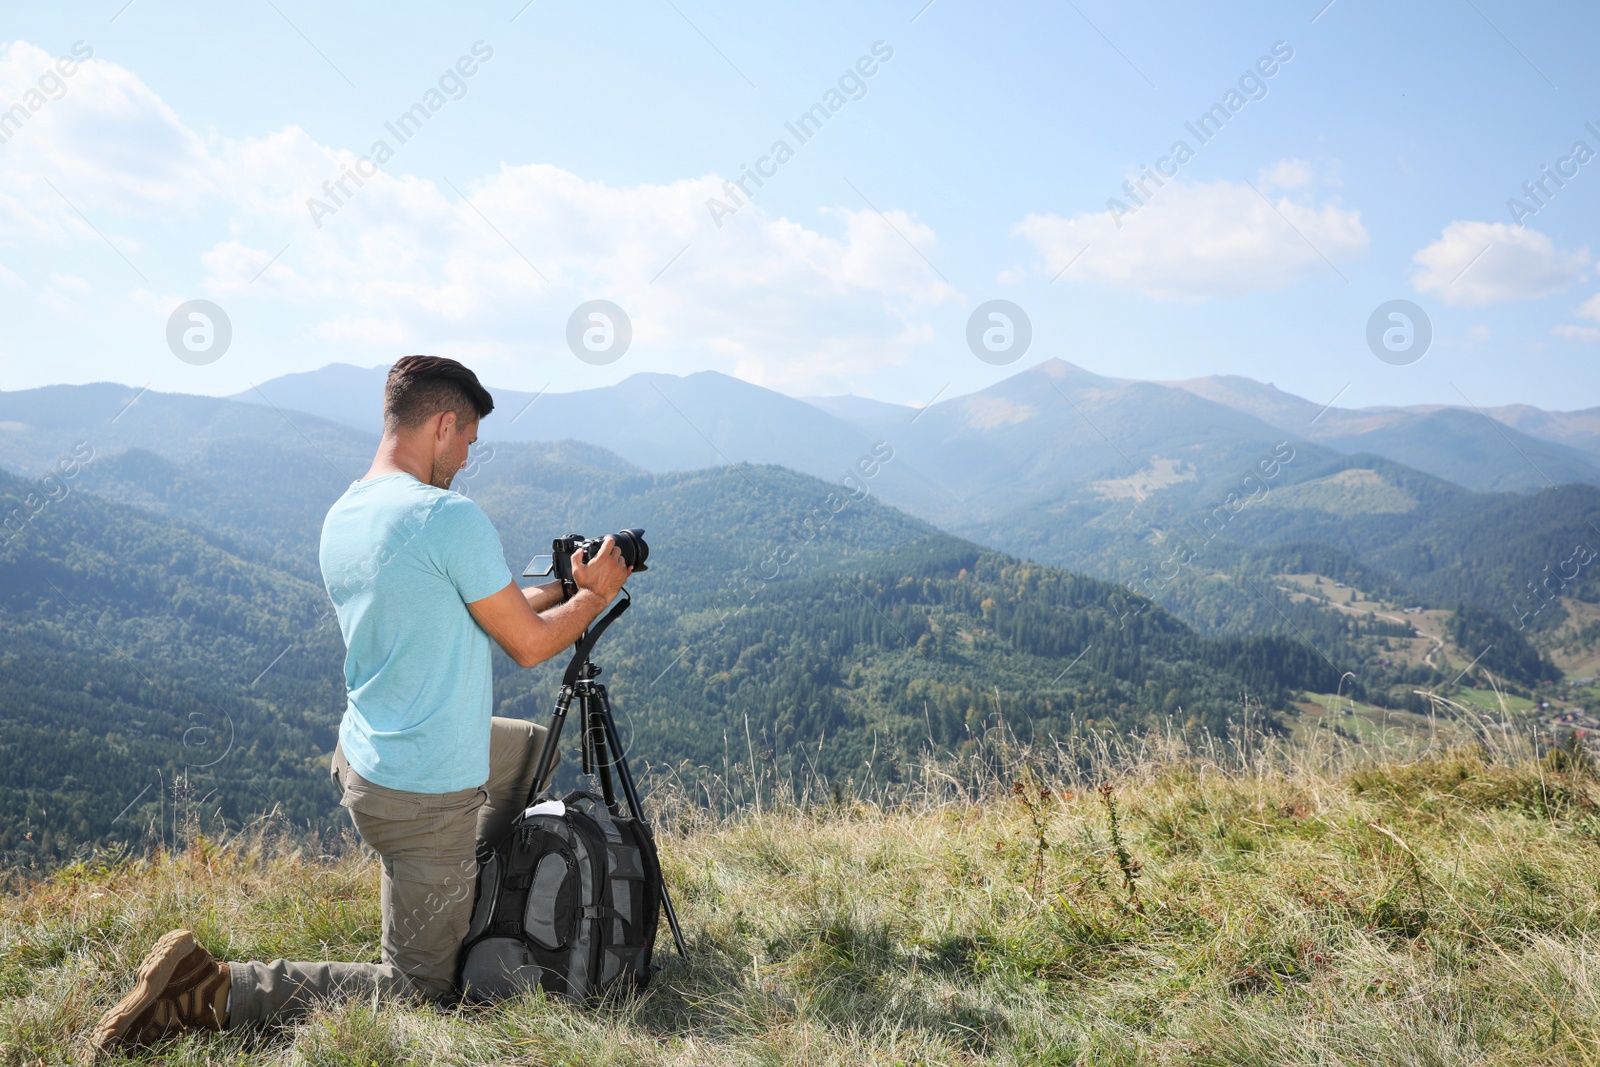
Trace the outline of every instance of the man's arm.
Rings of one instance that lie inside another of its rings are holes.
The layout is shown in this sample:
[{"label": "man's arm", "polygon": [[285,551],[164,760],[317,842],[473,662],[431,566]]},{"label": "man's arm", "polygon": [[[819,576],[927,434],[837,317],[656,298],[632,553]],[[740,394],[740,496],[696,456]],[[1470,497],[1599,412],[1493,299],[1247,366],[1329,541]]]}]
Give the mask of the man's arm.
[{"label": "man's arm", "polygon": [[562,603],[561,583],[559,581],[537,586],[532,586],[521,589],[521,593],[527,601],[530,608],[537,614],[543,613]]},{"label": "man's arm", "polygon": [[587,626],[602,613],[632,572],[609,536],[594,560],[586,564],[578,554],[572,561],[573,580],[580,587],[570,600],[540,613],[534,606],[535,597],[559,602],[559,583],[523,591],[513,582],[495,594],[466,605],[478,623],[520,667],[530,667],[556,655],[574,643]]}]

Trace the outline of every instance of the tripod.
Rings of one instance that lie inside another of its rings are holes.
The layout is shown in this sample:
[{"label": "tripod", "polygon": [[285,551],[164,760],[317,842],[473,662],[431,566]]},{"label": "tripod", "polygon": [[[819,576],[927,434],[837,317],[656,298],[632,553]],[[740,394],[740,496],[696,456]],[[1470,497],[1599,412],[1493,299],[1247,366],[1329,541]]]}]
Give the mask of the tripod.
[{"label": "tripod", "polygon": [[[558,744],[572,702],[577,702],[582,730],[582,773],[599,778],[604,801],[613,815],[620,817],[615,789],[619,783],[628,814],[653,841],[634,780],[625,758],[605,685],[596,681],[602,669],[591,661],[590,654],[602,634],[632,603],[624,588],[623,599],[580,636],[558,692],[553,718],[537,765],[527,803],[531,805],[552,771]],[[664,880],[661,887],[661,899],[676,948],[682,958],[688,960],[685,941]]]}]

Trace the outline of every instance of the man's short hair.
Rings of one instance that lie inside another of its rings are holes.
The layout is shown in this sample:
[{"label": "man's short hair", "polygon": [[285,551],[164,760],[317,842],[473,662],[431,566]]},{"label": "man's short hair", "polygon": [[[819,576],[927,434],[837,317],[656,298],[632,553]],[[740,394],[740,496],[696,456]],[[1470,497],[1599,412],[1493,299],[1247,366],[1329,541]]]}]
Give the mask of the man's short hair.
[{"label": "man's short hair", "polygon": [[455,412],[458,425],[478,422],[493,410],[494,404],[490,393],[482,386],[474,373],[457,361],[443,357],[412,355],[400,359],[390,369],[386,383],[383,415],[385,432],[413,428],[442,412]]}]

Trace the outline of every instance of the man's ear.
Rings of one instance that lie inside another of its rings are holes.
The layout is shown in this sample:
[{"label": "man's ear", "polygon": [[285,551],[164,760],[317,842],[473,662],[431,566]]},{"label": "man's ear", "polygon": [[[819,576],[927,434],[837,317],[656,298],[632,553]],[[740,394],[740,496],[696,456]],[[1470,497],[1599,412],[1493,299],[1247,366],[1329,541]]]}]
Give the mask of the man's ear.
[{"label": "man's ear", "polygon": [[456,413],[452,410],[446,410],[436,417],[438,421],[433,429],[437,441],[442,442],[447,440],[452,431],[458,430]]}]

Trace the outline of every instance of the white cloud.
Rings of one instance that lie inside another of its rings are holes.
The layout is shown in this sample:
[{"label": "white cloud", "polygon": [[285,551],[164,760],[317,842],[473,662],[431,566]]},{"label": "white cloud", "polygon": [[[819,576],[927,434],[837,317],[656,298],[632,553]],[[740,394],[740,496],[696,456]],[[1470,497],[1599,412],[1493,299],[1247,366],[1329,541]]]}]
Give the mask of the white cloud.
[{"label": "white cloud", "polygon": [[1488,341],[1491,335],[1490,328],[1484,324],[1475,324],[1467,329],[1466,334],[1469,340],[1478,343],[1482,343]]},{"label": "white cloud", "polygon": [[[505,165],[483,176],[454,175],[458,192],[408,172],[405,148],[317,224],[306,203],[357,161],[358,153],[322,145],[297,126],[245,139],[199,138],[139,77],[113,63],[91,58],[67,80],[65,93],[36,111],[0,154],[0,238],[35,247],[78,239],[114,271],[124,270],[101,241],[149,267],[140,235],[168,227],[175,216],[203,217],[200,292],[229,306],[269,305],[262,317],[286,323],[297,340],[351,346],[347,359],[381,361],[400,343],[483,354],[504,366],[544,357],[576,364],[564,344],[565,319],[580,302],[600,296],[623,305],[633,321],[637,366],[713,366],[764,384],[810,392],[849,390],[863,366],[903,363],[931,342],[933,309],[965,300],[922,256],[938,261],[938,235],[904,211],[824,210],[822,225],[808,226],[747,205],[717,229],[705,207],[708,197],[725,195],[716,174],[659,184],[614,187],[547,164]],[[56,58],[20,41],[0,51],[0,100],[17,99]],[[133,297],[143,307],[168,309],[183,296],[144,289]],[[56,285],[47,296],[60,309],[73,296]]]},{"label": "white cloud", "polygon": [[325,340],[360,344],[397,346],[405,344],[410,338],[404,324],[390,319],[368,318],[344,318],[318,323],[314,329],[315,336]]},{"label": "white cloud", "polygon": [[84,293],[91,292],[91,286],[84,278],[58,272],[53,272],[49,277],[49,283],[60,289]]},{"label": "white cloud", "polygon": [[1544,298],[1585,274],[1590,259],[1587,247],[1571,252],[1558,251],[1547,234],[1502,223],[1455,221],[1446,226],[1440,238],[1416,253],[1411,283],[1418,292],[1434,294],[1447,304],[1472,306]]},{"label": "white cloud", "polygon": [[[905,241],[933,256],[938,246],[933,230],[902,212],[827,211],[841,232],[834,236],[748,207],[718,229],[711,225],[704,202],[721,191],[722,179],[712,176],[660,185],[613,187],[546,164],[504,165],[490,176],[456,185],[462,195],[406,174],[379,173],[315,230],[303,200],[339,169],[335,152],[307,153],[299,133],[238,147],[262,181],[247,191],[247,202],[310,233],[302,245],[251,283],[276,250],[230,239],[206,255],[210,286],[217,294],[255,289],[315,310],[336,307],[339,321],[384,319],[405,325],[407,337],[496,339],[522,349],[542,335],[542,354],[566,356],[561,330],[573,306],[600,296],[623,305],[634,325],[634,344],[656,350],[693,347],[724,369],[759,382],[787,387],[846,382],[863,359],[905,358],[928,332],[915,321],[931,306],[961,299]],[[316,335],[358,341],[341,326]]]},{"label": "white cloud", "polygon": [[96,57],[73,63],[70,75],[56,67],[61,58],[25,41],[15,41],[0,51],[0,100],[7,106],[23,100],[47,78],[50,90],[37,110],[30,110],[7,140],[0,175],[6,187],[32,192],[30,199],[48,202],[57,195],[43,181],[48,177],[79,210],[111,209],[134,212],[184,210],[211,191],[217,175],[215,165],[201,138],[185,126],[169,106],[131,71]]},{"label": "white cloud", "polygon": [[[1174,179],[1159,188],[1145,206],[1119,218],[1111,211],[1083,213],[1066,218],[1054,215],[1029,215],[1012,231],[1031,241],[1040,254],[1039,273],[1050,278],[1070,263],[1062,278],[1137,290],[1161,299],[1187,300],[1232,297],[1283,286],[1331,269],[1323,257],[1337,264],[1365,252],[1369,241],[1358,211],[1329,203],[1318,205],[1310,197],[1266,199],[1248,184],[1225,181],[1194,183]],[[1299,178],[1301,164],[1290,161],[1277,165],[1287,179]]]},{"label": "white cloud", "polygon": [[[1571,324],[1558,324],[1552,328],[1552,334],[1567,340],[1588,343],[1600,342],[1600,327]],[[1579,317],[1600,323],[1600,293],[1596,293],[1579,306],[1576,313]]]},{"label": "white cloud", "polygon": [[1303,160],[1285,158],[1259,171],[1257,184],[1264,189],[1275,189],[1286,190],[1306,187],[1312,184],[1315,176],[1311,166]]}]

